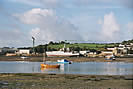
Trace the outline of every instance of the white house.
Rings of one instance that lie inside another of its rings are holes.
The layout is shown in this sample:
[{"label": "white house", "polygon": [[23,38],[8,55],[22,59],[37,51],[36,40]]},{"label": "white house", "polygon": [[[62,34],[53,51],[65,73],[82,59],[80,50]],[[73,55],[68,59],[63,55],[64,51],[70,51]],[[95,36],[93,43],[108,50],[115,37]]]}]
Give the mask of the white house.
[{"label": "white house", "polygon": [[19,49],[18,53],[21,54],[30,54],[30,49]]},{"label": "white house", "polygon": [[112,48],[107,48],[107,50],[109,50],[113,51],[115,48],[116,47]]},{"label": "white house", "polygon": [[100,54],[105,55],[113,55],[113,51],[102,51],[102,53]]},{"label": "white house", "polygon": [[89,51],[80,51],[79,53],[83,55],[86,55],[84,54],[91,52]]},{"label": "white house", "polygon": [[0,53],[2,53],[2,48],[0,48]]}]

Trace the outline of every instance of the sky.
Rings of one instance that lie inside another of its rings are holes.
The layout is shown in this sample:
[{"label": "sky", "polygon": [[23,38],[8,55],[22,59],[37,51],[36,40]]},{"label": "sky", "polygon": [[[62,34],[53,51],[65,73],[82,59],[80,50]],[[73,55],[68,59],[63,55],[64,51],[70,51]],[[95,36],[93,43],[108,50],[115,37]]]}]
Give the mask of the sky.
[{"label": "sky", "polygon": [[107,42],[120,42],[124,40],[128,40],[133,39],[133,0],[0,0],[0,47],[27,47],[32,46],[32,36],[35,37],[35,45],[39,45],[47,43],[50,41],[58,42],[59,41],[66,40],[69,42],[100,42],[98,43]]}]

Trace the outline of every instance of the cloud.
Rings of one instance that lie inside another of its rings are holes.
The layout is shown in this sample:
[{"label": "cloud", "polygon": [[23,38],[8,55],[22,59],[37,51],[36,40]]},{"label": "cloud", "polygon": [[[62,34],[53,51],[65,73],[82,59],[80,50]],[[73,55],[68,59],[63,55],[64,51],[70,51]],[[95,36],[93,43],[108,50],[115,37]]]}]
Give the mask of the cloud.
[{"label": "cloud", "polygon": [[129,38],[132,39],[133,39],[133,22],[129,22],[127,25],[127,33],[125,34],[128,34]]},{"label": "cloud", "polygon": [[59,0],[8,0],[10,1],[18,3],[21,3],[26,4],[32,6],[39,6],[44,7],[47,8],[45,7],[50,8],[54,8],[59,6],[60,4]]},{"label": "cloud", "polygon": [[39,1],[43,4],[41,5],[46,5],[46,7],[56,7],[60,5],[61,3],[60,2],[62,1],[56,0],[41,0]]},{"label": "cloud", "polygon": [[78,6],[88,7],[91,8],[98,8],[96,9],[101,8],[114,8],[114,7],[110,5],[114,4],[115,3],[111,1],[113,0],[74,0],[74,4]]},{"label": "cloud", "polygon": [[128,8],[129,8],[133,9],[133,0],[120,0],[118,1],[122,3],[121,4]]},{"label": "cloud", "polygon": [[98,24],[103,24],[103,23],[102,19],[99,19],[98,22]]},{"label": "cloud", "polygon": [[118,40],[119,36],[120,28],[120,26],[117,22],[115,16],[113,12],[109,12],[111,13],[104,15],[104,19],[102,24],[100,23],[102,26],[101,35],[102,39],[104,39],[108,41],[111,40],[109,41],[113,41]]},{"label": "cloud", "polygon": [[24,13],[25,14],[19,15],[21,14],[15,14],[13,15],[19,18],[17,19],[21,19],[19,20],[25,24],[39,24],[40,22],[40,24],[44,21],[46,24],[47,22],[45,21],[49,19],[47,18],[55,19],[56,17],[53,18],[54,13],[53,10],[43,9],[43,10],[39,8],[35,8],[37,9],[33,9],[29,11]]},{"label": "cloud", "polygon": [[73,1],[77,2],[77,4],[85,5],[86,3],[86,5],[89,4],[94,4],[92,5],[99,3],[109,3],[113,0],[77,0],[79,1],[75,0]]},{"label": "cloud", "polygon": [[133,22],[131,22],[127,24],[128,30],[132,31],[133,33]]},{"label": "cloud", "polygon": [[88,7],[93,9],[98,8],[96,9],[102,8],[106,8],[104,9],[108,8],[106,9],[111,8],[123,8],[121,7],[129,8],[133,8],[133,0],[74,0],[74,4],[78,6],[79,8],[79,6]]},{"label": "cloud", "polygon": [[21,46],[26,46],[28,43],[28,41],[30,45],[30,42],[26,39],[30,39],[27,37],[29,36],[25,34],[20,30],[15,29],[13,30],[0,30],[0,47],[4,46],[5,48],[5,46],[14,47],[14,46],[18,47],[18,45]]},{"label": "cloud", "polygon": [[80,36],[76,27],[68,21],[62,18],[61,18],[58,16],[56,14],[53,10],[49,9],[45,9],[35,8],[31,10],[26,12],[23,14],[16,14],[15,16],[22,22],[26,24],[29,24],[36,25],[36,28],[33,28],[30,33],[31,36],[36,36],[34,37],[38,40],[44,40],[49,41],[54,40],[52,41],[61,40],[74,40],[78,39],[79,40],[83,38]]}]

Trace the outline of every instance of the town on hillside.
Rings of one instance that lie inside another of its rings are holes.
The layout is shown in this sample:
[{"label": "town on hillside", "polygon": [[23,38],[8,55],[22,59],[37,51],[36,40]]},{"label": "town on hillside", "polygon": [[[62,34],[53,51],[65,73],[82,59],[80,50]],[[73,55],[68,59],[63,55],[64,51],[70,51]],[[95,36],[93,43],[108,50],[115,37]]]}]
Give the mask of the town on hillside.
[{"label": "town on hillside", "polygon": [[63,41],[59,42],[59,43],[50,41],[49,44],[35,46],[26,48],[26,47],[21,48],[17,48],[11,47],[13,48],[7,47],[0,48],[0,55],[5,56],[43,56],[41,55],[45,52],[48,58],[49,57],[63,57],[61,56],[67,57],[65,56],[70,57],[76,56],[80,57],[78,56],[91,57],[105,57],[111,55],[118,57],[133,57],[133,40],[127,40],[129,41],[124,41],[120,43],[109,43],[107,44],[103,43],[105,44],[101,43],[103,44],[97,43],[70,43]]}]

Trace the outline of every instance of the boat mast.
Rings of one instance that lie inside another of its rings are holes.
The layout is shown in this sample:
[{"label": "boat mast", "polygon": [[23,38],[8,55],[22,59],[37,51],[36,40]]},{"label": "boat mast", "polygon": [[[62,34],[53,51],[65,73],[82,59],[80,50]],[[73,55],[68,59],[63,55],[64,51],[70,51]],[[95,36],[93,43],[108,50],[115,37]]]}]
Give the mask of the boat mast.
[{"label": "boat mast", "polygon": [[46,60],[46,55],[47,57],[46,53],[46,49],[44,48],[43,58],[43,62],[47,61]]}]

